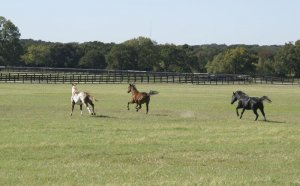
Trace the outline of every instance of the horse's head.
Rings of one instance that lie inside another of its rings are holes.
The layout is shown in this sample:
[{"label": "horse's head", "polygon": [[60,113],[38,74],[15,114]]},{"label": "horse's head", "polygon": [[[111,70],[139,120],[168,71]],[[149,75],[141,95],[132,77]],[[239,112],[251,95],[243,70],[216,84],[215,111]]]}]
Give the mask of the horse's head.
[{"label": "horse's head", "polygon": [[133,87],[134,87],[134,84],[129,84],[128,88],[127,93],[130,93],[131,92]]},{"label": "horse's head", "polygon": [[76,86],[77,84],[76,83],[72,83],[72,94],[73,94],[78,91]]},{"label": "horse's head", "polygon": [[237,92],[233,92],[232,99],[231,100],[231,104],[235,103],[238,99],[238,95]]}]

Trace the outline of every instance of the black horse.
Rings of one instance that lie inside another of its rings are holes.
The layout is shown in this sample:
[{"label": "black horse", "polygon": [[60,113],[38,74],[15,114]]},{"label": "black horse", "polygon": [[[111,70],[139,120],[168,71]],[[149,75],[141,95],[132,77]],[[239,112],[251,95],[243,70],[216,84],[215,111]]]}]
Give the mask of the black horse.
[{"label": "black horse", "polygon": [[265,117],[263,101],[272,102],[267,96],[264,96],[260,98],[256,97],[249,97],[248,95],[241,91],[235,91],[237,92],[233,92],[231,103],[232,104],[238,100],[238,104],[236,108],[237,117],[238,115],[239,117],[238,109],[243,109],[241,113],[240,118],[241,119],[245,110],[253,110],[253,111],[256,116],[255,120],[257,120],[259,115],[258,116],[257,109],[259,109],[264,117],[265,122],[266,121],[266,117]]}]

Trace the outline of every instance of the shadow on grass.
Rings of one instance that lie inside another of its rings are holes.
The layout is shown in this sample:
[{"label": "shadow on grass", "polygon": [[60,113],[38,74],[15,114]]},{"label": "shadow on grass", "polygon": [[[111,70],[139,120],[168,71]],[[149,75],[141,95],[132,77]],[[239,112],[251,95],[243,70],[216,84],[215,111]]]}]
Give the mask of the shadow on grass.
[{"label": "shadow on grass", "polygon": [[257,121],[248,119],[244,119],[244,121],[260,122],[265,123],[272,123],[277,124],[275,123],[279,124],[283,124],[287,122],[284,121],[280,121],[272,120],[266,120],[266,121],[262,119],[258,119]]},{"label": "shadow on grass", "polygon": [[91,117],[100,118],[117,118],[115,117],[104,115],[95,115]]},{"label": "shadow on grass", "polygon": [[[282,121],[268,120],[264,122],[271,123],[279,123],[277,124],[287,123],[283,121]],[[262,121],[264,121],[263,119]]]},{"label": "shadow on grass", "polygon": [[158,116],[170,116],[167,114],[153,114],[151,115]]}]

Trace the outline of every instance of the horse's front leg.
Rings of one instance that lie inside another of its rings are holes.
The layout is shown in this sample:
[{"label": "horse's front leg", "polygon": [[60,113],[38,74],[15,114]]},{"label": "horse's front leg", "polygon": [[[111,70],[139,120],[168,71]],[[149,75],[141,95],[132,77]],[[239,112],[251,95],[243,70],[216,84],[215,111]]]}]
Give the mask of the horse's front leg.
[{"label": "horse's front leg", "polygon": [[71,110],[70,116],[72,116],[72,115],[74,108],[75,103],[76,102],[72,101]]},{"label": "horse's front leg", "polygon": [[236,112],[238,117],[239,115],[238,109],[244,108],[243,107],[241,103],[242,102],[239,102],[236,108]]},{"label": "horse's front leg", "polygon": [[132,100],[128,102],[127,109],[130,110],[129,108],[129,104],[133,104],[134,102],[134,100]]},{"label": "horse's front leg", "polygon": [[244,107],[241,113],[240,119],[242,119],[243,114],[245,110],[245,109]]},{"label": "horse's front leg", "polygon": [[238,117],[239,115],[238,109],[239,109],[241,108],[237,107],[236,109],[236,113]]}]

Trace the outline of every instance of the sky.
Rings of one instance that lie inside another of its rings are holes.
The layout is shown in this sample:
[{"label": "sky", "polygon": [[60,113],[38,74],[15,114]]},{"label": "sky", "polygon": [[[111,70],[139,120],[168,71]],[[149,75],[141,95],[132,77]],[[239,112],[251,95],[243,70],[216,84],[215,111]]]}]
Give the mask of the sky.
[{"label": "sky", "polygon": [[281,45],[289,42],[293,42],[300,39],[300,0],[0,0],[0,15],[12,21],[19,29],[22,39],[30,39],[64,43],[73,42],[79,42],[98,41],[106,43],[119,43],[142,36],[150,38],[160,44],[174,44],[179,45],[186,44],[190,45],[217,44],[225,44],[229,45],[236,44]]}]

